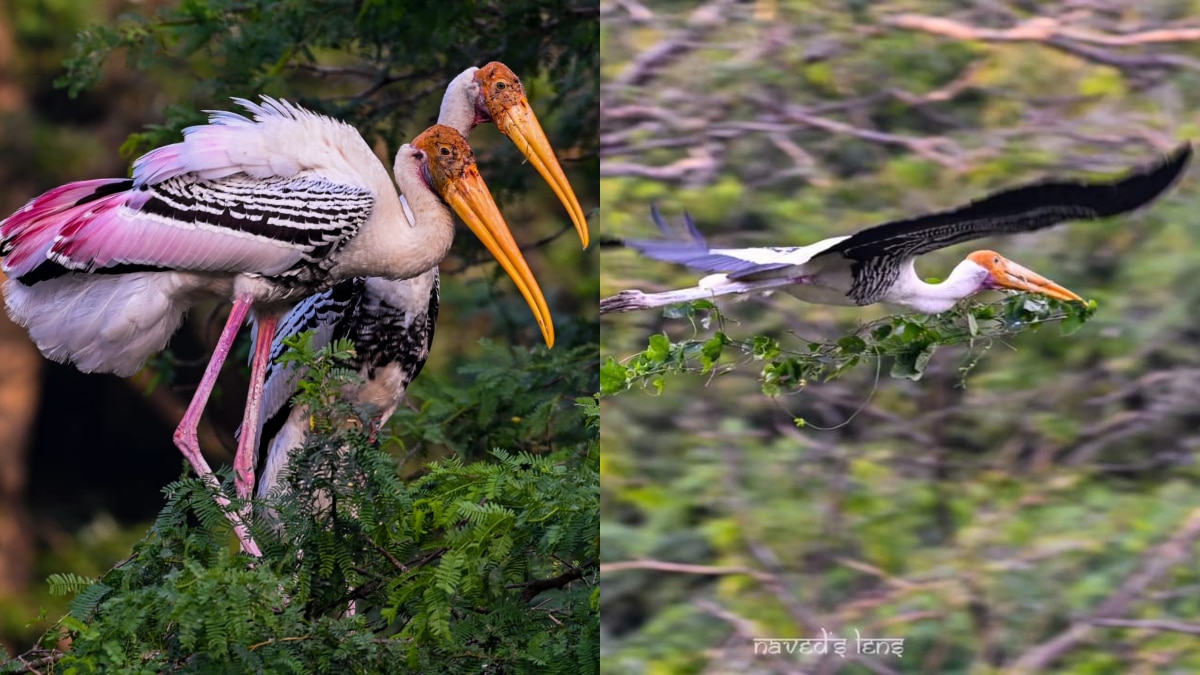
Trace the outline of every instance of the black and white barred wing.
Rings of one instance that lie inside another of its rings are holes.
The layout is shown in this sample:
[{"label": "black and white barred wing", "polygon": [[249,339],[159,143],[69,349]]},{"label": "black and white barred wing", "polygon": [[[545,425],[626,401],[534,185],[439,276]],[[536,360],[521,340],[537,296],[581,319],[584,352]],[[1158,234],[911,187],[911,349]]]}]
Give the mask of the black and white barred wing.
[{"label": "black and white barred wing", "polygon": [[[348,323],[358,315],[357,308],[362,301],[366,283],[364,278],[353,278],[341,282],[326,291],[308,296],[293,308],[281,319],[271,346],[270,362],[266,374],[260,416],[260,434],[265,423],[281,414],[285,415],[290,408],[290,399],[297,393],[299,381],[307,372],[293,363],[281,363],[280,358],[286,349],[284,340],[307,331],[313,331],[312,348],[316,350],[326,347],[339,337],[344,337],[349,329]],[[251,336],[256,344],[258,336],[256,329]]]},{"label": "black and white barred wing", "polygon": [[69,272],[164,270],[249,272],[273,277],[306,265],[318,265],[326,254],[352,237],[372,215],[379,185],[391,185],[386,173],[357,132],[343,124],[283,102],[266,99],[262,105],[241,101],[254,115],[254,120],[227,111],[213,114],[211,124],[185,129],[185,141],[150,152],[135,163],[133,179],[109,179],[69,184],[40,196],[0,224],[5,273],[28,283]]}]

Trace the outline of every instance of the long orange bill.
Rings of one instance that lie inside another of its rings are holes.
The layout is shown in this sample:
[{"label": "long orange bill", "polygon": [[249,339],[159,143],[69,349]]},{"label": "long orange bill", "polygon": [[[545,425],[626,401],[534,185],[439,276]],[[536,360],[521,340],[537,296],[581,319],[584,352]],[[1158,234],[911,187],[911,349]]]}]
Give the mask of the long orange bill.
[{"label": "long orange bill", "polygon": [[554,341],[553,321],[548,306],[540,288],[501,214],[490,192],[473,162],[457,178],[452,178],[444,185],[442,197],[480,240],[513,280],[533,311],[548,347],[553,347]]},{"label": "long orange bill", "polygon": [[567,210],[585,249],[589,244],[589,235],[585,215],[525,94],[522,83],[508,67],[498,62],[492,62],[480,69],[477,75],[483,85],[483,101],[497,128],[511,140],[546,181]]},{"label": "long orange bill", "polygon": [[1040,294],[1063,301],[1084,302],[1083,298],[1066,288],[1021,265],[992,252],[983,252],[987,254],[986,267],[991,271],[993,282],[997,287],[1002,288]]}]

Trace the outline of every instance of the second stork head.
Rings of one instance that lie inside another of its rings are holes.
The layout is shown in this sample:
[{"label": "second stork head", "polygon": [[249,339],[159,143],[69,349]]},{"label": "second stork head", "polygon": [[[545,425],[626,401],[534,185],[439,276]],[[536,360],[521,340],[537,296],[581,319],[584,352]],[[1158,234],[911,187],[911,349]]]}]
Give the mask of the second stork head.
[{"label": "second stork head", "polygon": [[499,62],[491,62],[480,68],[468,68],[451,82],[442,101],[438,122],[456,129],[465,136],[473,127],[484,123],[493,122],[502,133],[509,138],[549,185],[568,212],[584,248],[589,245],[589,237],[585,215],[561,167],[537,117],[530,106],[523,84],[511,69]]},{"label": "second stork head", "polygon": [[544,296],[476,166],[473,152],[461,134],[453,128],[436,124],[417,136],[411,143],[403,145],[397,153],[394,169],[397,175],[416,173],[460,218],[481,241],[512,279],[532,309],[548,346],[554,346],[553,322]]}]

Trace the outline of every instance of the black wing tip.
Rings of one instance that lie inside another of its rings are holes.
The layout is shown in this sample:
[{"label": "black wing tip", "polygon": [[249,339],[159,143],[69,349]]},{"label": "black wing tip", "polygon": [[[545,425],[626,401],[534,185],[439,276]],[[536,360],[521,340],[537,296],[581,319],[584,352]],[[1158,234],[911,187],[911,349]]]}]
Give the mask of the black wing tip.
[{"label": "black wing tip", "polygon": [[1186,140],[1179,144],[1168,156],[1164,164],[1178,164],[1182,167],[1188,163],[1193,153],[1193,146],[1192,141]]},{"label": "black wing tip", "polygon": [[1151,165],[1135,168],[1109,186],[1117,197],[1106,202],[1096,215],[1102,217],[1112,216],[1135,210],[1155,200],[1172,187],[1186,169],[1192,159],[1193,149],[1191,141],[1184,141],[1163,158]]},{"label": "black wing tip", "polygon": [[1130,172],[1130,178],[1134,178],[1141,174],[1150,177],[1161,178],[1164,187],[1168,186],[1181,175],[1189,164],[1193,154],[1192,142],[1188,140],[1177,146],[1160,161],[1151,166],[1146,170],[1134,170]]}]

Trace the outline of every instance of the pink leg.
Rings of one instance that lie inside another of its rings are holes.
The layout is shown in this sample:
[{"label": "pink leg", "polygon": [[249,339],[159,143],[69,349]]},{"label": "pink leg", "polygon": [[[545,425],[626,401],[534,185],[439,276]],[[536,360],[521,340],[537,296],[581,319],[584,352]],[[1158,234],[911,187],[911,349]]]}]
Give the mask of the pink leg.
[{"label": "pink leg", "polygon": [[253,494],[255,482],[254,466],[257,453],[258,429],[262,397],[273,338],[280,317],[276,314],[258,318],[258,332],[256,345],[251,364],[251,381],[234,467],[235,483],[238,499],[249,500]]},{"label": "pink leg", "polygon": [[235,338],[250,309],[251,303],[248,298],[237,298],[201,381],[174,435],[175,443],[197,474],[217,491],[216,501],[226,512],[226,516],[231,522],[245,552],[256,557],[261,557],[261,552],[239,513],[229,510],[230,502],[220,492],[220,487],[206,461],[200,451],[198,439],[198,427],[201,416],[215,385],[218,374],[232,347]]}]

